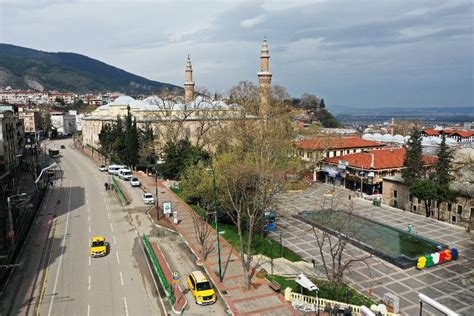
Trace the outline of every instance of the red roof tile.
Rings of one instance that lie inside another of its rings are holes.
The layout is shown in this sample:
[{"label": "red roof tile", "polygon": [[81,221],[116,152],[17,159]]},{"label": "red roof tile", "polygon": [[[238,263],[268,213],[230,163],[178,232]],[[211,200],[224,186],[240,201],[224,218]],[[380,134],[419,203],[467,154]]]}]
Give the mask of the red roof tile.
[{"label": "red roof tile", "polygon": [[436,136],[440,134],[440,131],[439,130],[435,130],[431,128],[427,128],[422,131],[422,132],[427,135],[432,136]]},{"label": "red roof tile", "polygon": [[360,148],[367,148],[380,147],[385,146],[385,144],[356,137],[331,137],[327,138],[321,137],[320,138],[304,139],[296,141],[295,144],[296,148],[315,150],[333,150],[337,149]]},{"label": "red roof tile", "polygon": [[[403,167],[406,149],[402,146],[401,148],[372,150],[364,153],[358,153],[329,158],[327,158],[323,161],[333,164],[338,164],[341,159],[348,162],[350,166],[357,168],[380,170],[385,169],[398,169]],[[431,156],[423,155],[424,164],[432,165],[437,161],[437,157]]]},{"label": "red roof tile", "polygon": [[452,135],[456,134],[464,138],[466,138],[470,137],[474,135],[474,131],[455,131],[455,132],[450,135]]}]

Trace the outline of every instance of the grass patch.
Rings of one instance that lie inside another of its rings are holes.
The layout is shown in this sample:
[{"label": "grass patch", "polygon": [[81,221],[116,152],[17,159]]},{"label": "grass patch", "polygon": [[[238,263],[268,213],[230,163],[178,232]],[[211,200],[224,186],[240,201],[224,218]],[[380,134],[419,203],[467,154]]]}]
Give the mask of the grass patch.
[{"label": "grass patch", "polygon": [[[253,254],[261,254],[269,258],[277,259],[281,257],[281,246],[279,242],[264,237],[255,233],[253,242],[252,251]],[[219,223],[219,231],[225,231],[225,234],[220,236],[227,241],[238,251],[240,247],[240,242],[236,226],[232,225]],[[283,257],[288,260],[294,262],[303,260],[302,258],[291,250],[289,248],[283,247]],[[187,202],[190,207],[202,218],[206,220],[206,212],[198,206]],[[182,191],[178,189],[172,189],[172,191],[180,197],[184,201],[186,201]],[[213,218],[210,223],[214,228],[215,226]],[[247,234],[244,234],[244,243],[247,239]]]},{"label": "grass patch", "polygon": [[[252,252],[254,254],[261,254],[270,258],[281,258],[281,245],[277,242],[273,240],[263,237],[259,234],[255,234],[253,239]],[[226,233],[221,236],[225,239],[236,249],[239,250],[240,246],[240,242],[236,227],[233,225],[219,224],[219,230]],[[293,262],[302,260],[303,259],[291,250],[283,246],[283,258]],[[247,238],[247,234],[244,234],[244,242],[246,243]]]},{"label": "grass patch", "polygon": [[[326,299],[342,302],[346,302],[346,298],[349,304],[361,306],[362,305],[369,307],[373,304],[377,304],[377,302],[371,299],[345,284],[340,285],[342,286],[336,287],[332,286],[329,282],[325,280],[313,279],[310,278],[313,283],[317,285],[320,290],[319,293],[319,297]],[[271,281],[275,280],[277,282],[281,285],[281,292],[283,293],[285,288],[288,287],[292,288],[292,291],[299,293],[301,292],[300,285],[295,282],[294,279],[289,278],[278,275],[268,275],[267,279]],[[308,291],[305,289],[303,289],[303,295],[316,296],[315,291]],[[346,293],[349,293],[348,297]]]}]

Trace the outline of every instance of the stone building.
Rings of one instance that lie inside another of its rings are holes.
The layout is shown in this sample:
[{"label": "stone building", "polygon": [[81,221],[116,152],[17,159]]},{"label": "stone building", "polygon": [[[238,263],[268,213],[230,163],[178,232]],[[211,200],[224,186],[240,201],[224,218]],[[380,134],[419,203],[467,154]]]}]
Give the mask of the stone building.
[{"label": "stone building", "polygon": [[[108,104],[100,106],[87,117],[82,118],[82,144],[97,149],[99,148],[99,135],[103,125],[116,122],[118,117],[126,117],[128,110],[136,120],[139,128],[149,126],[154,130],[155,148],[159,150],[166,142],[165,135],[171,131],[176,133],[176,137],[187,137],[193,144],[204,145],[205,149],[212,150],[212,144],[206,142],[211,134],[217,132],[219,128],[231,121],[236,120],[259,119],[258,117],[246,114],[243,108],[236,104],[228,104],[222,101],[218,101],[202,96],[195,97],[192,63],[188,54],[185,72],[184,88],[185,92],[184,97],[163,98],[155,96],[151,96],[141,100],[137,100],[129,96],[121,96]],[[270,86],[272,74],[269,70],[269,54],[267,41],[265,39],[262,45],[260,70],[258,74],[260,86],[261,115],[268,113]]]}]

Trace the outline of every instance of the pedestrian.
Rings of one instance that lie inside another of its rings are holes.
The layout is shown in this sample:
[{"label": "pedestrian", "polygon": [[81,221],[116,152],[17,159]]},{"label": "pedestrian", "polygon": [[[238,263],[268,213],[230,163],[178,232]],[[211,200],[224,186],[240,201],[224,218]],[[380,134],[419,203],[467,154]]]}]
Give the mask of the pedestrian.
[{"label": "pedestrian", "polygon": [[408,229],[407,229],[409,233],[413,233],[413,227],[411,223],[408,225]]},{"label": "pedestrian", "polygon": [[106,181],[104,184],[105,190],[108,190],[108,184]]}]

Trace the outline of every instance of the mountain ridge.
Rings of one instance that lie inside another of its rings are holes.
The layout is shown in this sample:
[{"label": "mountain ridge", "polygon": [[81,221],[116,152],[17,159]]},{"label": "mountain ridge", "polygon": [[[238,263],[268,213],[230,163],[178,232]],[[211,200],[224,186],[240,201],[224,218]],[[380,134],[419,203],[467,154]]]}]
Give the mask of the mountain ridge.
[{"label": "mountain ridge", "polygon": [[128,94],[151,94],[166,90],[178,90],[181,94],[184,88],[171,84],[147,79],[88,56],[71,52],[47,52],[0,42],[0,86],[11,86],[15,88],[30,88],[38,90],[55,90],[64,92],[89,93],[116,91]]}]

